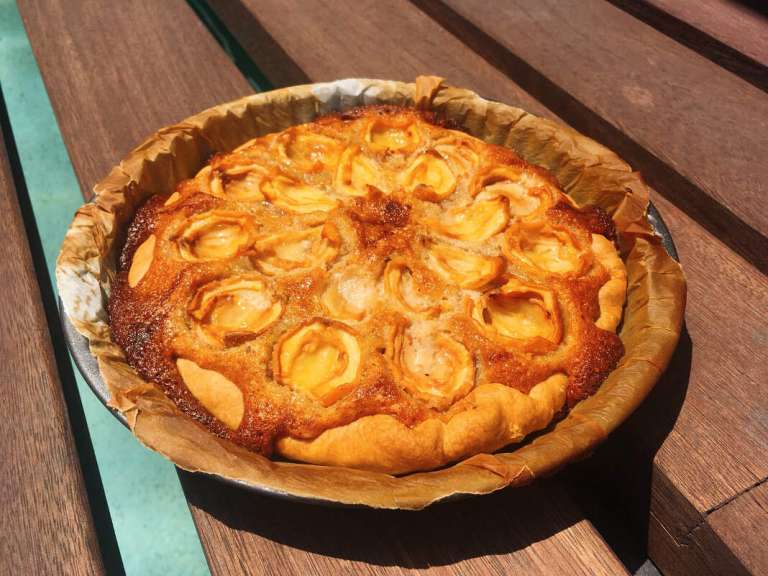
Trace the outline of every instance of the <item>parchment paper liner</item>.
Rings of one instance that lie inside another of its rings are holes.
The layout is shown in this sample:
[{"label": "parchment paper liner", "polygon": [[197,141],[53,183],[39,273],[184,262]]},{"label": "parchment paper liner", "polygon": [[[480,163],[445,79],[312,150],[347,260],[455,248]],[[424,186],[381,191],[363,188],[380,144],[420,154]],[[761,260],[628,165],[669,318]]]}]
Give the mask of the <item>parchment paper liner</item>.
[{"label": "parchment paper liner", "polygon": [[[298,496],[385,508],[422,508],[435,501],[459,493],[483,494],[511,485],[523,485],[586,454],[628,417],[652,388],[669,361],[680,334],[685,302],[685,280],[680,266],[665,252],[646,219],[648,192],[640,176],[611,151],[567,127],[504,104],[486,101],[471,91],[439,85],[439,79],[420,77],[416,85],[390,81],[358,79],[292,87],[251,96],[215,107],[159,131],[134,150],[96,186],[94,202],[84,205],[77,213],[63,243],[55,272],[65,311],[78,331],[87,337],[112,396],[111,404],[123,412],[139,440],[186,470],[212,473]],[[628,300],[620,333],[627,353],[596,394],[575,407],[565,419],[529,443],[491,455],[481,454],[440,470],[397,477],[343,468],[272,461],[218,438],[184,416],[153,384],[144,382],[125,361],[122,351],[111,341],[105,308],[126,227],[138,206],[151,194],[172,192],[178,181],[194,175],[214,152],[225,152],[252,138],[310,120],[321,114],[369,103],[415,104],[440,111],[468,132],[487,141],[508,146],[525,159],[548,168],[578,203],[599,205],[611,213],[620,233],[620,243],[628,274]]]}]

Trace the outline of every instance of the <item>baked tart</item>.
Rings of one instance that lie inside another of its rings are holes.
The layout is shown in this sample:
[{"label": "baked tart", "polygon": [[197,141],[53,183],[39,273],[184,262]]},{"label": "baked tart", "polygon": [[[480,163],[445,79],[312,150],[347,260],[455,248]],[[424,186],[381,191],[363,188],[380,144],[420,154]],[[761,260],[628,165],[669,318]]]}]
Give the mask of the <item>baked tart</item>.
[{"label": "baked tart", "polygon": [[[64,241],[56,267],[58,289],[68,320],[88,341],[112,406],[141,442],[187,470],[204,472],[272,494],[385,508],[422,508],[438,500],[526,484],[588,454],[642,402],[669,362],[681,330],[685,299],[684,275],[648,222],[648,191],[639,175],[609,150],[569,128],[428,76],[412,82],[351,79],[279,89],[220,105],[162,129],[130,153],[95,187],[93,200],[79,209]],[[104,391],[91,373],[93,389]]]},{"label": "baked tart", "polygon": [[548,172],[521,159],[510,149],[487,143],[460,130],[433,113],[405,107],[373,105],[328,115],[250,140],[228,153],[215,155],[194,177],[183,181],[169,194],[155,194],[138,209],[127,231],[109,301],[110,335],[141,378],[158,386],[183,413],[214,434],[262,455],[396,474],[433,469],[477,454],[496,451],[562,419],[574,405],[596,391],[621,358],[625,348],[616,333],[625,303],[626,270],[617,250],[614,223],[601,208],[576,205]]}]

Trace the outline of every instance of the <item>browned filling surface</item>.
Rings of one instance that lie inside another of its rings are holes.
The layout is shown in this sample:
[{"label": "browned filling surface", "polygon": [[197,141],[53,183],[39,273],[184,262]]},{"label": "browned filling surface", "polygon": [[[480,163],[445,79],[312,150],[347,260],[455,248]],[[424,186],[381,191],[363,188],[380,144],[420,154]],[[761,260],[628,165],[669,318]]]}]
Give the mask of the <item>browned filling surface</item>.
[{"label": "browned filling surface", "polygon": [[109,303],[111,335],[141,377],[160,386],[181,410],[217,434],[268,456],[281,436],[308,439],[367,415],[390,414],[410,427],[428,418],[447,418],[464,408],[462,398],[482,383],[499,383],[525,392],[555,373],[568,374],[567,406],[593,394],[624,353],[617,334],[594,325],[600,315],[598,294],[610,275],[592,251],[593,234],[613,239],[612,221],[599,209],[575,207],[548,173],[521,160],[508,149],[492,146],[410,109],[367,107],[259,138],[226,155],[216,157],[193,179],[182,182],[172,196],[154,196],[139,210],[130,226]]}]

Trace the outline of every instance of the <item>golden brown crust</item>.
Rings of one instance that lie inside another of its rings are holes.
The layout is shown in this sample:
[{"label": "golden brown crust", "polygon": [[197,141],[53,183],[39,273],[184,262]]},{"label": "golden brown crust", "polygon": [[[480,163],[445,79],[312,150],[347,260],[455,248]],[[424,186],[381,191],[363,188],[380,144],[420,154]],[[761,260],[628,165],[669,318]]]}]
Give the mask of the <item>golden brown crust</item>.
[{"label": "golden brown crust", "polygon": [[624,352],[614,330],[621,315],[626,284],[622,264],[611,241],[612,225],[597,208],[576,209],[547,172],[527,164],[508,149],[492,146],[440,124],[431,113],[390,106],[372,106],[353,110],[253,140],[227,155],[217,155],[193,179],[182,182],[171,196],[156,196],[138,211],[129,231],[109,308],[113,337],[141,376],[158,384],[180,409],[215,433],[269,456],[276,441],[281,454],[301,460],[398,473],[434,468],[481,451],[493,451],[547,425],[555,414],[594,391]]},{"label": "golden brown crust", "polygon": [[[685,300],[685,283],[680,266],[669,257],[650,228],[645,213],[649,196],[641,177],[613,153],[569,128],[507,105],[483,100],[471,91],[447,86],[432,94],[431,109],[453,125],[485,141],[508,146],[528,161],[549,168],[577,204],[601,206],[611,216],[627,270],[628,299],[620,334],[627,354],[594,395],[579,403],[566,418],[528,444],[491,455],[481,454],[440,470],[396,477],[347,468],[272,461],[211,434],[185,415],[153,385],[138,377],[111,338],[105,310],[125,232],[139,205],[154,194],[172,195],[178,181],[194,175],[211,154],[228,152],[260,135],[313,119],[317,115],[371,102],[412,105],[415,95],[414,85],[390,81],[351,79],[337,82],[293,87],[255,95],[209,109],[176,125],[161,129],[124,159],[95,189],[95,203],[82,206],[68,232],[57,263],[56,276],[65,311],[76,328],[87,337],[112,396],[111,404],[123,412],[139,440],[188,470],[206,472],[244,481],[265,489],[310,498],[388,508],[420,508],[455,494],[478,494],[527,483],[587,454],[634,410],[651,389],[668,362],[680,332]],[[451,161],[471,165],[471,149]]]}]

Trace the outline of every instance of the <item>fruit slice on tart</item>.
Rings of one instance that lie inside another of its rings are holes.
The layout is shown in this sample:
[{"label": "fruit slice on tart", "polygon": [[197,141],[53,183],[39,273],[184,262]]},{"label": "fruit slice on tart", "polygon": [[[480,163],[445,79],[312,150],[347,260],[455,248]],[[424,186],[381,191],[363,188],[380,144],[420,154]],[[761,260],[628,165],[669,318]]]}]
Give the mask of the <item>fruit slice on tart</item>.
[{"label": "fruit slice on tart", "polygon": [[460,287],[468,289],[479,289],[498,277],[503,271],[505,262],[503,258],[495,256],[489,256],[478,254],[445,244],[433,243],[427,248],[428,262],[430,267],[446,280]]},{"label": "fruit slice on tart", "polygon": [[457,183],[457,179],[447,161],[437,152],[430,150],[419,156],[413,161],[403,174],[401,183],[406,192],[420,199],[432,202],[439,202],[449,197],[455,190]]},{"label": "fruit slice on tart", "polygon": [[211,282],[198,289],[188,306],[188,313],[196,320],[204,335],[215,342],[227,345],[255,338],[279,319],[283,309],[282,304],[270,294],[264,281],[255,274],[245,274]]},{"label": "fruit slice on tart", "polygon": [[214,210],[192,216],[184,225],[181,232],[175,239],[179,254],[182,259],[191,262],[207,261],[228,259],[240,255],[250,247],[256,236],[254,223],[249,215],[236,212]]},{"label": "fruit slice on tart", "polygon": [[562,341],[563,331],[559,308],[554,291],[532,285],[512,277],[501,287],[477,298],[468,300],[468,312],[487,337],[506,345],[512,345],[536,352],[544,352],[554,350]]},{"label": "fruit slice on tart", "polygon": [[361,350],[357,338],[352,330],[342,323],[325,320],[316,319],[299,326],[283,335],[275,347],[274,358],[274,370],[276,378],[282,383],[304,394],[326,406],[330,406],[355,388],[361,361]]},{"label": "fruit slice on tart", "polygon": [[448,210],[440,219],[428,221],[428,225],[435,229],[441,234],[458,240],[480,242],[486,240],[503,230],[509,221],[508,199],[500,195],[487,200],[476,201],[465,207],[459,207]]},{"label": "fruit slice on tart", "polygon": [[263,273],[269,275],[275,275],[298,269],[316,266],[323,266],[336,258],[341,242],[337,227],[327,221],[324,225],[311,227],[304,230],[270,235],[257,240],[254,246],[255,254],[250,258],[255,266]]}]

